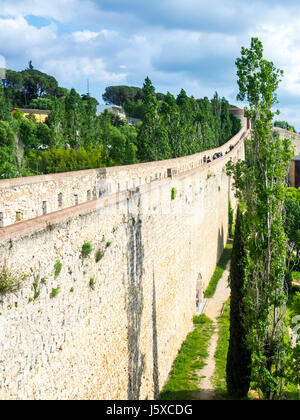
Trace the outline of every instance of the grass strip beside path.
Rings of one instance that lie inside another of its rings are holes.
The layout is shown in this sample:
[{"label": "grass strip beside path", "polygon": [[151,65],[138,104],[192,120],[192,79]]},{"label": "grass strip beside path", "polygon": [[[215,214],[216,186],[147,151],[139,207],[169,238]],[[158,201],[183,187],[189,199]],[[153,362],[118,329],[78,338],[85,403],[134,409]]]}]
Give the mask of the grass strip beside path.
[{"label": "grass strip beside path", "polygon": [[192,391],[197,391],[199,378],[196,372],[205,366],[205,360],[208,355],[208,348],[211,337],[214,331],[213,321],[205,315],[203,314],[198,316],[194,316],[194,330],[189,333],[181,348],[173,365],[168,382],[165,385],[159,397],[160,400],[192,400]]},{"label": "grass strip beside path", "polygon": [[215,359],[215,370],[214,374],[212,378],[212,383],[216,391],[216,397],[227,397],[226,376],[226,372],[227,356],[229,344],[230,330],[229,303],[229,299],[225,304],[224,310],[222,314],[218,317],[218,337],[217,346],[214,357]]},{"label": "grass strip beside path", "polygon": [[230,259],[232,250],[232,240],[227,243],[225,247],[218,263],[204,294],[204,298],[209,298],[213,297],[214,294],[217,287],[218,282],[222,276],[223,273]]}]

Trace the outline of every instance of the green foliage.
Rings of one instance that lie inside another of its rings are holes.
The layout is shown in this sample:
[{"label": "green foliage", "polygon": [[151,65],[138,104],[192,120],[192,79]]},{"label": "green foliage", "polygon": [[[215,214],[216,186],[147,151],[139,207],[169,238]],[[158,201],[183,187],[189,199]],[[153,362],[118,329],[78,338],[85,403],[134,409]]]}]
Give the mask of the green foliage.
[{"label": "green foliage", "polygon": [[216,350],[214,355],[215,361],[215,369],[214,374],[211,381],[213,384],[217,394],[222,395],[226,394],[226,384],[225,377],[226,379],[227,359],[230,332],[229,334],[229,302],[226,302],[223,313],[219,316],[218,321],[218,338]]},{"label": "green foliage", "polygon": [[293,280],[294,280],[300,284],[300,272],[298,271],[294,271],[293,273],[292,271],[292,276]]},{"label": "green foliage", "polygon": [[174,200],[176,198],[177,194],[177,189],[174,187],[172,187],[171,192],[171,200]]},{"label": "green foliage", "polygon": [[31,109],[50,110],[52,110],[53,104],[53,102],[51,98],[41,97],[34,99],[29,103],[28,108]]},{"label": "green foliage", "polygon": [[141,99],[137,100],[139,101],[130,101],[126,104],[124,105],[124,109],[126,113],[127,116],[138,119],[143,119],[144,115],[144,108],[143,103]]},{"label": "green foliage", "polygon": [[247,347],[246,336],[246,331],[244,325],[245,310],[243,301],[245,296],[244,285],[245,273],[244,275],[246,254],[245,255],[244,241],[242,227],[242,212],[238,207],[234,240],[231,257],[230,273],[229,282],[231,291],[230,304],[230,332],[229,347],[227,355],[226,376],[227,389],[229,394],[236,398],[241,399],[246,398],[250,386],[251,368],[251,353]]},{"label": "green foliage", "polygon": [[35,122],[27,118],[23,118],[20,120],[19,127],[19,136],[25,147],[36,147],[38,146],[37,133],[37,126]]},{"label": "green foliage", "polygon": [[13,132],[12,124],[7,121],[0,121],[0,179],[5,178],[16,177],[19,173],[19,169],[16,156],[15,135],[14,130]]},{"label": "green foliage", "polygon": [[81,256],[83,259],[88,257],[92,251],[92,246],[90,242],[84,242],[84,244],[82,246],[81,252]]},{"label": "green foliage", "polygon": [[291,308],[292,308],[293,316],[300,315],[300,292],[296,292],[293,298]]},{"label": "green foliage", "polygon": [[233,235],[233,210],[231,205],[231,201],[229,199],[228,216],[228,220],[229,232],[229,236],[232,237]]},{"label": "green foliage", "polygon": [[4,265],[0,267],[0,293],[12,292],[18,289],[21,279],[18,275],[14,274],[11,270],[10,271],[6,265]]},{"label": "green foliage", "polygon": [[283,72],[275,68],[273,63],[263,59],[263,44],[256,38],[252,38],[250,49],[242,47],[241,57],[236,60],[239,91],[236,99],[249,102],[249,107],[244,114],[251,119],[252,129],[250,135],[246,140],[246,161],[228,165],[228,174],[234,176],[234,185],[236,189],[236,196],[245,203],[245,211],[243,217],[243,232],[245,251],[245,312],[244,323],[247,333],[247,344],[252,354],[252,384],[268,399],[281,399],[282,380],[282,369],[285,354],[283,345],[285,304],[287,300],[285,284],[287,253],[287,240],[283,227],[283,209],[286,192],[286,169],[292,156],[289,138],[282,139],[274,132],[272,122],[274,115],[272,108],[277,102],[276,91],[281,80]]},{"label": "green foliage", "polygon": [[34,276],[33,287],[34,293],[33,300],[36,300],[40,295],[40,286],[41,282],[43,284],[42,280],[39,273],[38,273]]},{"label": "green foliage", "polygon": [[208,348],[210,339],[214,331],[213,322],[206,316],[203,314],[194,318],[194,329],[187,337],[183,344],[173,365],[168,382],[165,385],[159,397],[160,400],[191,400],[192,392],[198,390],[198,379],[197,371],[201,369],[205,366],[205,360],[208,355]]},{"label": "green foliage", "polygon": [[61,290],[59,284],[56,288],[52,288],[52,290],[50,294],[50,298],[54,298],[59,294]]},{"label": "green foliage", "polygon": [[58,277],[61,271],[62,267],[62,263],[58,260],[57,260],[54,266],[54,272],[55,278]]},{"label": "green foliage", "polygon": [[225,247],[223,252],[217,265],[213,275],[205,291],[204,296],[205,298],[209,298],[213,297],[214,294],[218,283],[223,274],[230,259],[231,254],[232,250],[232,244],[228,243]]},{"label": "green foliage", "polygon": [[120,106],[123,106],[128,103],[142,98],[142,89],[137,87],[121,86],[110,86],[105,89],[104,95],[103,93],[102,97],[103,99],[106,103],[113,104]]},{"label": "green foliage", "polygon": [[296,132],[295,128],[288,123],[289,122],[283,121],[275,121],[274,124],[275,127],[279,127],[286,130],[293,132],[295,132],[296,134]]},{"label": "green foliage", "polygon": [[94,279],[95,278],[90,278],[89,282],[89,286],[93,289],[94,289],[96,283]]},{"label": "green foliage", "polygon": [[28,166],[34,171],[45,174],[52,173],[72,171],[77,170],[97,168],[105,166],[105,158],[101,149],[101,148],[88,151],[82,148],[77,151],[73,149],[65,149],[52,148],[44,151],[40,150],[30,150],[27,155]]},{"label": "green foliage", "polygon": [[24,107],[28,107],[28,104],[33,100],[41,97],[44,95],[55,95],[59,94],[58,84],[54,77],[50,76],[35,69],[29,68],[20,72],[16,72],[11,70],[6,70],[6,79],[4,87],[6,96],[13,106]]},{"label": "green foliage", "polygon": [[95,258],[96,263],[100,261],[104,256],[105,252],[104,251],[102,248],[100,248],[96,251]]},{"label": "green foliage", "polygon": [[[141,119],[142,123],[132,126],[112,116],[106,111],[97,117],[97,100],[87,95],[80,95],[73,89],[69,90],[57,86],[56,79],[31,67],[21,72],[7,70],[7,80],[0,87],[0,122],[5,122],[9,125],[0,127],[0,176],[4,178],[69,171],[116,165],[126,165],[146,161],[159,160],[178,157],[202,151],[222,144],[240,129],[240,121],[228,113],[229,103],[223,98],[219,98],[216,93],[210,102],[207,98],[196,100],[187,96],[183,89],[176,99],[170,94],[156,93],[150,79],[146,79],[143,88],[120,86],[108,87],[103,96],[107,101],[123,105],[128,115]],[[32,115],[25,119],[22,112],[17,109],[13,119],[10,114],[10,107],[19,107],[51,110],[46,123],[37,123]],[[24,147],[24,159],[17,159],[19,149]]]},{"label": "green foliage", "polygon": [[296,252],[297,256],[299,256],[300,248],[300,188],[296,189],[297,188],[289,188],[287,194],[285,201],[285,216],[284,225],[285,231],[288,237],[289,243],[291,250]]}]

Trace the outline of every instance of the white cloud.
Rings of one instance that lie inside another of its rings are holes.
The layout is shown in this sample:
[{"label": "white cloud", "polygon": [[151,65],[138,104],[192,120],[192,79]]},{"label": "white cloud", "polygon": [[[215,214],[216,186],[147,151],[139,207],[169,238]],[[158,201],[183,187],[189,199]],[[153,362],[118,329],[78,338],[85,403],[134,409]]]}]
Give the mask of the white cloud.
[{"label": "white cloud", "polygon": [[[60,84],[68,87],[72,84],[78,90],[84,85],[87,77],[96,84],[98,99],[108,84],[126,83],[140,87],[148,75],[158,91],[178,93],[182,87],[194,97],[211,96],[216,89],[220,95],[234,98],[237,92],[235,60],[240,54],[241,46],[249,47],[251,35],[259,37],[263,41],[265,58],[273,61],[276,67],[284,70],[285,74],[279,90],[284,96],[284,115],[288,115],[288,108],[290,104],[292,118],[296,119],[295,103],[300,104],[300,58],[299,49],[300,5],[291,0],[253,0],[251,4],[241,0],[217,0],[214,4],[209,0],[153,0],[149,2],[138,0],[0,0],[0,37],[1,53],[6,59],[8,68],[21,69],[32,59],[35,67],[55,76]],[[57,24],[51,23],[39,29],[28,22],[53,22]],[[28,15],[46,18],[46,20],[25,20]]]},{"label": "white cloud", "polygon": [[[80,11],[80,6],[82,6],[82,2],[79,0],[53,0],[49,1],[33,0],[15,0],[13,1],[3,1],[0,10],[0,14],[4,16],[6,15],[15,17],[18,16],[24,16],[31,15],[54,19],[60,22],[66,22],[73,18],[75,14]],[[93,4],[89,1],[86,1],[86,8]]]},{"label": "white cloud", "polygon": [[60,82],[69,84],[70,82],[76,84],[76,82],[84,80],[88,77],[91,81],[107,83],[118,83],[125,82],[127,74],[122,72],[113,72],[107,71],[104,61],[100,58],[78,57],[67,57],[69,58],[54,59],[46,60],[43,64],[43,69],[49,73],[54,75]]},{"label": "white cloud", "polygon": [[118,35],[117,31],[113,31],[104,29],[98,32],[94,32],[89,30],[76,31],[72,33],[72,37],[74,41],[79,43],[92,41],[97,39],[100,40],[110,40],[115,39]]},{"label": "white cloud", "polygon": [[87,30],[83,30],[85,31],[77,31],[72,33],[73,38],[75,41],[76,42],[88,42],[88,41],[96,39],[100,34],[100,32],[94,32]]},{"label": "white cloud", "polygon": [[13,18],[5,18],[7,19],[0,18],[0,37],[1,51],[4,56],[9,55],[10,57],[13,52],[16,55],[21,53],[22,55],[28,51],[34,52],[35,49],[45,50],[56,38],[56,27],[53,23],[40,29],[29,25],[27,20],[20,16]]}]

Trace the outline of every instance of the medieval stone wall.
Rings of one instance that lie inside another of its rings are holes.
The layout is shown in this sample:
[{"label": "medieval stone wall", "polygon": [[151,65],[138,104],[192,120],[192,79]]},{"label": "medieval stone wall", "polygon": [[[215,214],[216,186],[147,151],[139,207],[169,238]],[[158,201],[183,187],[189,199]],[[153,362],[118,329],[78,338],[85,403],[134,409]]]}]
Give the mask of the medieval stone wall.
[{"label": "medieval stone wall", "polygon": [[[16,279],[20,280],[19,289],[0,295],[0,399],[151,399],[156,397],[167,379],[173,362],[182,343],[192,326],[192,317],[196,309],[196,290],[201,282],[202,290],[206,287],[226,242],[228,229],[228,204],[230,198],[234,208],[236,203],[225,169],[226,162],[230,159],[244,158],[244,142],[240,139],[232,151],[206,165],[191,167],[195,162],[192,157],[182,158],[176,167],[175,162],[146,164],[141,166],[147,168],[147,178],[151,168],[161,165],[162,173],[168,168],[180,169],[172,172],[171,176],[145,183],[128,191],[117,191],[97,199],[5,227],[0,229],[0,263]],[[11,193],[24,190],[25,185],[9,179],[5,188]],[[83,259],[82,247],[85,242],[92,246],[92,252]],[[38,188],[47,188],[45,178]],[[67,176],[77,181],[76,173]],[[27,183],[28,191],[36,185]]]},{"label": "medieval stone wall", "polygon": [[125,190],[157,180],[168,177],[168,169],[179,172],[183,172],[190,169],[203,166],[203,156],[211,156],[217,151],[221,151],[224,155],[230,145],[234,145],[245,131],[244,127],[238,134],[220,148],[181,158],[126,166],[103,168],[37,176],[0,180],[0,227],[6,226],[66,208],[116,192]]}]

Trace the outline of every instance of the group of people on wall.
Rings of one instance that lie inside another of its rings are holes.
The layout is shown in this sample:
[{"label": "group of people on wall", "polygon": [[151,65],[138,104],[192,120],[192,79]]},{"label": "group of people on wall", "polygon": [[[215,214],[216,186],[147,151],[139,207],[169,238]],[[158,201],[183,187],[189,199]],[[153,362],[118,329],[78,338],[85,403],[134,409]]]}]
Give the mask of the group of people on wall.
[{"label": "group of people on wall", "polygon": [[[213,161],[214,160],[218,158],[223,156],[223,153],[221,152],[216,152],[212,157]],[[206,157],[206,154],[203,158],[203,163],[210,163],[211,161],[211,157],[209,156]],[[234,147],[235,146],[231,145],[229,146],[229,150],[225,152],[225,154],[229,153]]]}]

